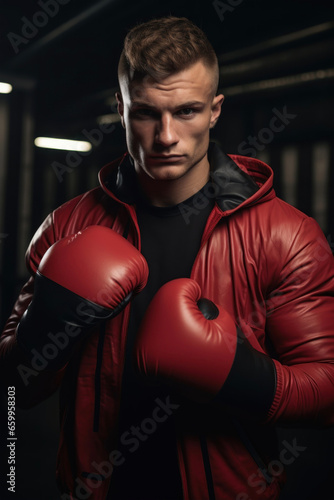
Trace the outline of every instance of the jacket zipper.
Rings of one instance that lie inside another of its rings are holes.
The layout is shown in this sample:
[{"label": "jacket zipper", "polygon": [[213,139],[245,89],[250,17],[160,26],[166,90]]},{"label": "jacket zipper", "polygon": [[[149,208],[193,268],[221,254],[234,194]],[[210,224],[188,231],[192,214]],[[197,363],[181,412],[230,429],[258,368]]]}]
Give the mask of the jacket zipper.
[{"label": "jacket zipper", "polygon": [[103,348],[106,329],[106,322],[103,322],[100,327],[100,331],[99,336],[97,350],[97,356],[95,374],[95,393],[94,410],[93,431],[98,433],[99,427],[100,408],[101,390],[101,372],[103,357]]},{"label": "jacket zipper", "polygon": [[238,433],[241,440],[256,464],[260,470],[266,482],[270,485],[273,481],[273,476],[269,472],[267,466],[258,452],[255,448],[248,435],[241,423],[236,419],[232,417],[232,422]]},{"label": "jacket zipper", "polygon": [[200,439],[201,449],[206,479],[208,494],[208,500],[215,500],[214,484],[213,480],[211,467],[210,460],[207,443],[204,434],[201,434]]},{"label": "jacket zipper", "polygon": [[[211,219],[207,224],[203,232],[203,234],[199,250],[198,251],[192,266],[190,277],[192,278],[194,273],[194,270],[200,257],[201,252],[204,246],[208,240],[213,230],[218,223],[219,221],[224,215],[220,209],[220,208],[216,206],[213,210],[209,216],[208,220],[209,220],[211,216]],[[214,213],[212,216],[213,211],[217,211],[218,209],[219,213],[218,214]]]},{"label": "jacket zipper", "polygon": [[[203,462],[205,474],[208,493],[208,500],[215,500],[214,486],[211,467],[210,460],[207,443],[206,439],[204,434],[200,434],[200,443]],[[202,249],[209,238],[214,228],[221,218],[222,218],[223,214],[219,208],[220,207],[215,207],[219,209],[219,213],[210,214],[211,220],[208,221],[207,225],[204,230],[202,239],[201,244],[193,264],[190,277],[192,277],[198,260],[200,256]]]}]

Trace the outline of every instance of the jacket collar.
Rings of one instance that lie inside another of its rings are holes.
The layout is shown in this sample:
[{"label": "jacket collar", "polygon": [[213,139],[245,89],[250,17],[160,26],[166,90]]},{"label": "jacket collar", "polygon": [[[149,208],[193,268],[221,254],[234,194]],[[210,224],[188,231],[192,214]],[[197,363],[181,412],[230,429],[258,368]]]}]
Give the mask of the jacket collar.
[{"label": "jacket collar", "polygon": [[233,210],[257,192],[259,188],[255,181],[234,162],[231,158],[221,151],[216,144],[210,143],[208,154],[210,165],[210,176],[217,193],[215,197],[218,205],[223,211]]},{"label": "jacket collar", "polygon": [[[249,174],[240,168],[231,158],[221,151],[215,143],[210,143],[208,154],[210,165],[210,176],[215,200],[221,210],[226,211],[233,210],[252,196],[259,190],[259,187]],[[104,190],[123,203],[131,205],[135,203],[137,198],[137,181],[132,159],[129,154],[125,154],[116,168],[109,169],[110,165],[105,166],[100,173],[100,181]]]}]

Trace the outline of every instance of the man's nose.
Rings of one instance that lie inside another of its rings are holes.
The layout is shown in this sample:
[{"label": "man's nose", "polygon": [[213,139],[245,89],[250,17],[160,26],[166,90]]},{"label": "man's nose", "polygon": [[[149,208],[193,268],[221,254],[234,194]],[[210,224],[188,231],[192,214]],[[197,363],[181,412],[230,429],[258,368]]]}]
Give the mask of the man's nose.
[{"label": "man's nose", "polygon": [[170,116],[163,116],[157,125],[155,138],[155,142],[163,146],[168,147],[178,142],[179,139],[173,122],[173,118]]}]

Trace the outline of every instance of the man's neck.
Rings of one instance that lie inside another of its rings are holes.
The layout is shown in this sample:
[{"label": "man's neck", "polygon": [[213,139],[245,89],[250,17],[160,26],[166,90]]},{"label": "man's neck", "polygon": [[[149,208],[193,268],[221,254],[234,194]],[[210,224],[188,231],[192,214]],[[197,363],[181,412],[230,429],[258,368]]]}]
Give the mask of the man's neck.
[{"label": "man's neck", "polygon": [[151,178],[141,171],[137,174],[137,178],[144,197],[154,206],[162,207],[173,206],[181,203],[195,194],[208,182],[210,166],[206,156],[204,160],[199,167],[199,165],[194,166],[181,177],[173,180],[156,180]]}]

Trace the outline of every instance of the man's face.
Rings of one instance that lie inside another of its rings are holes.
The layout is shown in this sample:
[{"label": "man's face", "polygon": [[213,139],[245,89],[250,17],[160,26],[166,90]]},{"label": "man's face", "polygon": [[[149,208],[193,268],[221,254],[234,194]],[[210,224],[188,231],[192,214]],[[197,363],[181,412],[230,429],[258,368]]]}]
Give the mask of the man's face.
[{"label": "man's face", "polygon": [[187,69],[169,76],[159,82],[148,76],[139,81],[129,82],[128,76],[123,76],[120,80],[121,94],[117,94],[118,107],[126,133],[128,150],[134,160],[136,172],[155,180],[174,180],[184,176],[194,168],[208,168],[207,152],[209,143],[209,131],[215,124],[220,114],[223,95],[214,96],[213,81],[213,72],[200,61]]}]

